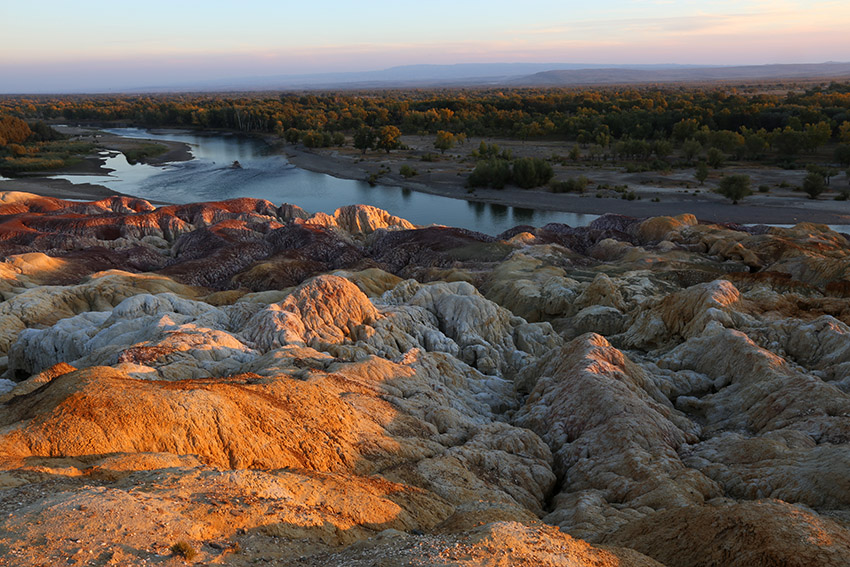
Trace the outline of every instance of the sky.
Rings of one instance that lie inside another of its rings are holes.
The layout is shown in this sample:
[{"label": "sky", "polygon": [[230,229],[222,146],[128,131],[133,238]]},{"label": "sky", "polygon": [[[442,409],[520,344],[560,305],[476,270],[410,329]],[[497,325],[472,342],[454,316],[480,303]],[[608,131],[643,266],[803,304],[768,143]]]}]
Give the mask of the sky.
[{"label": "sky", "polygon": [[537,0],[304,0],[298,1],[147,0],[136,2],[107,2],[84,0],[0,0],[0,93],[43,92],[98,92],[233,78],[333,72],[375,70],[400,65],[505,62],[604,64],[701,64],[724,65],[850,61],[850,2],[826,0],[788,1],[724,0],[594,0],[585,2]]}]

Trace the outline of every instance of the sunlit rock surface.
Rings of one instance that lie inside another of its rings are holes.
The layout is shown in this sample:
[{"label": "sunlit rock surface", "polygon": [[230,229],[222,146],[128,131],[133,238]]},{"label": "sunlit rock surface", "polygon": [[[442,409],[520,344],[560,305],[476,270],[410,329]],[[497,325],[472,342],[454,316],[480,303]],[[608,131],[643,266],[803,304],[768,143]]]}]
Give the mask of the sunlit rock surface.
[{"label": "sunlit rock surface", "polygon": [[89,204],[19,193],[0,193],[0,563],[11,565],[99,565],[180,564],[171,547],[184,540],[201,564],[358,565],[806,566],[850,564],[850,252],[847,238],[820,225],[802,224],[790,229],[705,224],[690,215],[645,219],[606,215],[587,227],[518,227],[497,237],[449,227],[418,227],[373,207],[353,206],[314,216],[296,207],[249,199],[156,208],[143,200],[118,197]]}]

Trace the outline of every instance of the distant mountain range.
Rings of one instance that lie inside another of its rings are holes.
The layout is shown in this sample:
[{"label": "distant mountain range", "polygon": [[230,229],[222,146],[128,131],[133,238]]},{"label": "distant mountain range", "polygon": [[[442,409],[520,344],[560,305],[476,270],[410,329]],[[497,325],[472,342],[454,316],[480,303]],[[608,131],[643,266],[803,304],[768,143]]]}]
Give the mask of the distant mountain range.
[{"label": "distant mountain range", "polygon": [[830,62],[818,64],[784,64],[737,66],[707,66],[664,64],[652,65],[608,65],[541,63],[510,63],[400,66],[375,71],[244,77],[179,84],[136,87],[127,92],[302,90],[438,87],[525,86],[565,86],[658,83],[679,83],[787,79],[850,78],[850,62]]},{"label": "distant mountain range", "polygon": [[617,68],[569,69],[544,71],[513,79],[507,83],[513,86],[555,86],[616,84],[706,82],[736,80],[806,79],[850,77],[850,63],[837,63],[832,62],[820,64],[783,64],[723,67],[668,68],[651,70],[621,67]]}]

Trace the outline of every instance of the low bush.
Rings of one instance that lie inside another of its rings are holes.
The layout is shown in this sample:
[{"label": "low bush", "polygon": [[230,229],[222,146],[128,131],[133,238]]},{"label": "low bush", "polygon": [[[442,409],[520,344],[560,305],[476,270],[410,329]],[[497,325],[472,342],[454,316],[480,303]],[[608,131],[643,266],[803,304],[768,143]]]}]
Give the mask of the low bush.
[{"label": "low bush", "polygon": [[511,171],[510,164],[506,159],[492,158],[485,161],[479,161],[467,180],[467,185],[471,187],[490,187],[498,189],[502,188],[511,181]]},{"label": "low bush", "polygon": [[191,560],[197,556],[197,552],[192,545],[184,540],[181,540],[171,546],[171,551],[173,555],[181,557],[187,560]]},{"label": "low bush", "polygon": [[550,185],[550,191],[554,193],[559,193],[572,192],[583,193],[589,183],[588,178],[583,175],[576,178],[571,178],[563,181],[553,182]]}]

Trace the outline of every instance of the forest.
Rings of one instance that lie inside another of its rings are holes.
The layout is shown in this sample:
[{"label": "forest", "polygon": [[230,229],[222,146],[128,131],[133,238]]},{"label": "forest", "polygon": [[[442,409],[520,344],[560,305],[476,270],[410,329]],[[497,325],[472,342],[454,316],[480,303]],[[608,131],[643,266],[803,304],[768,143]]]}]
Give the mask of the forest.
[{"label": "forest", "polygon": [[[52,167],[76,149],[56,140],[47,124],[60,123],[190,128],[277,136],[285,143],[316,147],[351,145],[357,148],[391,151],[401,146],[401,135],[434,135],[434,147],[442,152],[472,136],[520,140],[532,143],[537,140],[564,141],[565,157],[576,160],[622,162],[622,166],[642,170],[661,170],[703,163],[715,168],[731,160],[745,160],[792,168],[817,163],[822,167],[850,167],[850,83],[834,83],[804,89],[724,86],[573,89],[457,90],[250,94],[185,94],[122,96],[44,96],[0,98],[0,171],[10,172]],[[525,171],[540,169],[540,165],[524,164]]]}]

